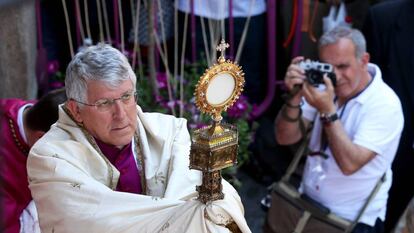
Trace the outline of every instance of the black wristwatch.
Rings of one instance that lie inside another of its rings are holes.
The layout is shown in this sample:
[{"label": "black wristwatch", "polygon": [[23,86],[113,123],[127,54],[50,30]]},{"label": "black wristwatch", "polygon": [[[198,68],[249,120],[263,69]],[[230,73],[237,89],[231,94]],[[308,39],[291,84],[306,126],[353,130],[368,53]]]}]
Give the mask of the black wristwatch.
[{"label": "black wristwatch", "polygon": [[333,122],[339,119],[338,115],[335,111],[335,113],[321,113],[320,115],[320,119],[323,124],[328,124]]}]

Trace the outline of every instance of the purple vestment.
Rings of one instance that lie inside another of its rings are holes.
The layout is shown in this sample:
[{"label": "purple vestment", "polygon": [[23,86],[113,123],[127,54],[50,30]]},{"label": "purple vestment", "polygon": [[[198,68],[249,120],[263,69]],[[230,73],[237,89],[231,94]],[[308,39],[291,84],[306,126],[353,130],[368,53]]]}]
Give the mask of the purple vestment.
[{"label": "purple vestment", "polygon": [[132,148],[132,143],[130,143],[123,148],[119,149],[114,146],[106,144],[96,139],[97,144],[102,152],[108,159],[118,170],[120,173],[120,175],[116,190],[118,191],[125,192],[140,194],[142,193],[141,180],[140,176],[133,153]]},{"label": "purple vestment", "polygon": [[20,225],[19,218],[22,212],[27,206],[32,199],[30,191],[28,187],[26,164],[29,147],[24,141],[20,134],[17,122],[18,111],[20,107],[30,102],[17,99],[0,99],[1,123],[0,158],[0,179],[1,183],[0,188],[0,202],[1,200],[0,210],[2,210],[0,218],[2,221],[0,226],[4,227],[4,233],[18,233],[20,230]]}]

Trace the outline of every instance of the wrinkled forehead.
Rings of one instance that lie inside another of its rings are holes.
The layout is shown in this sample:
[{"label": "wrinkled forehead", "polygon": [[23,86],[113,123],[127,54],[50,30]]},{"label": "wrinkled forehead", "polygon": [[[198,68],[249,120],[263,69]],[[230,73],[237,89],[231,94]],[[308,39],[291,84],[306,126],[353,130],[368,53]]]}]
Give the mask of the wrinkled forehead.
[{"label": "wrinkled forehead", "polygon": [[127,80],[121,81],[119,85],[114,85],[106,83],[105,82],[92,80],[93,81],[88,81],[87,86],[87,99],[90,101],[95,101],[100,99],[109,98],[118,98],[124,94],[130,91],[134,91],[135,89],[133,84],[131,80]]},{"label": "wrinkled forehead", "polygon": [[355,49],[356,49],[354,44],[353,44],[351,40],[344,38],[334,43],[324,45],[319,48],[319,57],[321,61],[329,63],[333,65],[337,65],[345,62],[345,63],[350,59],[354,59],[356,58]]}]

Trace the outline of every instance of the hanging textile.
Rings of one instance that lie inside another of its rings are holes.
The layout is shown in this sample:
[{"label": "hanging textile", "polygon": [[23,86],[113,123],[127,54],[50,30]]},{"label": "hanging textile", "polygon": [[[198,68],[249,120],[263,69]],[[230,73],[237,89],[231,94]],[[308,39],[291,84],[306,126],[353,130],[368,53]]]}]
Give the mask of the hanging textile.
[{"label": "hanging textile", "polygon": [[[171,38],[174,32],[174,7],[172,1],[154,1],[154,8],[155,20],[154,24],[157,35],[161,42]],[[149,36],[152,30],[147,26],[149,25],[148,20],[149,19],[148,14],[149,10],[148,9],[148,4],[140,4],[139,14],[138,39],[138,44],[147,46],[149,43]],[[134,30],[132,29],[129,36],[129,41],[132,42],[134,41]],[[162,33],[161,26],[161,18],[163,21],[164,33]],[[161,2],[161,7],[157,6],[158,2]]]}]

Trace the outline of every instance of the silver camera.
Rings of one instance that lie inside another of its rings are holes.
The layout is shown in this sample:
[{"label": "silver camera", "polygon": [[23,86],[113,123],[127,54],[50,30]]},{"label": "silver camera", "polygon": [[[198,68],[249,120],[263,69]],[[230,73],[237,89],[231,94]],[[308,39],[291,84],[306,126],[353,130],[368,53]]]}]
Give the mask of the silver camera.
[{"label": "silver camera", "polygon": [[318,62],[319,61],[317,61],[306,60],[299,63],[299,67],[303,69],[305,72],[306,77],[308,82],[312,85],[316,87],[320,84],[324,84],[323,78],[324,74],[327,74],[328,78],[330,78],[332,82],[333,86],[336,86],[336,76],[333,70],[333,66],[331,64]]}]

